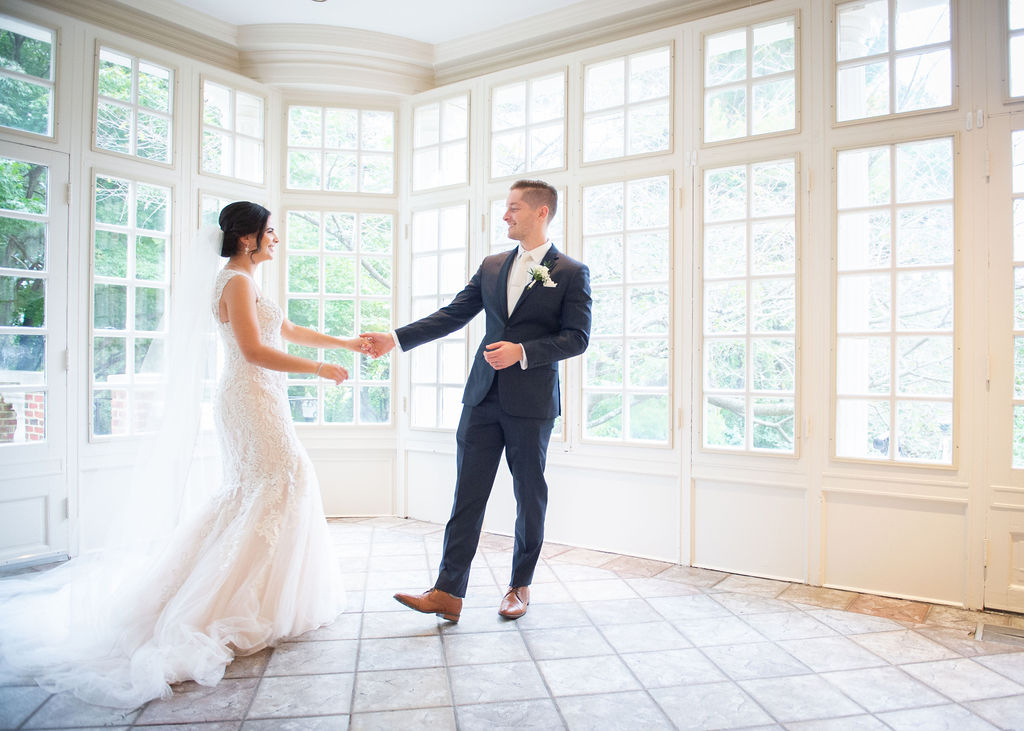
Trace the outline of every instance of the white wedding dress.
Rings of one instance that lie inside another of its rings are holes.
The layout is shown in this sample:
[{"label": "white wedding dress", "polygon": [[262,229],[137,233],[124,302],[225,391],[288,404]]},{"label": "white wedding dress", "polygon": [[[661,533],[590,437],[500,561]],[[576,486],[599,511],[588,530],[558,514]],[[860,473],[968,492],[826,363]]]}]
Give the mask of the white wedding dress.
[{"label": "white wedding dress", "polygon": [[[225,362],[216,397],[215,416],[222,457],[222,480],[218,493],[185,524],[178,527],[160,554],[115,586],[95,617],[76,616],[78,598],[94,600],[104,592],[110,557],[84,569],[92,578],[48,587],[39,603],[39,586],[12,597],[0,593],[0,655],[7,665],[55,692],[69,691],[91,703],[130,708],[172,692],[169,684],[190,679],[205,685],[217,684],[234,656],[252,653],[333,621],[345,608],[340,569],[330,542],[315,471],[296,435],[287,400],[285,374],[250,364],[243,358],[230,324],[217,321],[225,348]],[[282,349],[282,310],[260,295],[257,310],[262,342]],[[213,311],[217,313],[221,292],[231,277],[247,275],[225,268],[215,280]]]}]

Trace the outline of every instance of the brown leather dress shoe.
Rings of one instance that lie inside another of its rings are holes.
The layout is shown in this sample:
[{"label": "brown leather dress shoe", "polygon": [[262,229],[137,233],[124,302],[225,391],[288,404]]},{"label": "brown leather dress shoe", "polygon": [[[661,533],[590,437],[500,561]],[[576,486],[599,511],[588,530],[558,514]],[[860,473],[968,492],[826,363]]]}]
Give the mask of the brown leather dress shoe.
[{"label": "brown leather dress shoe", "polygon": [[432,613],[454,623],[459,622],[463,600],[460,598],[438,589],[432,588],[422,594],[415,595],[400,593],[395,593],[394,598],[400,603],[419,612]]},{"label": "brown leather dress shoe", "polygon": [[526,613],[529,602],[529,586],[522,587],[510,587],[501,602],[499,609],[499,615],[508,619],[518,619]]}]

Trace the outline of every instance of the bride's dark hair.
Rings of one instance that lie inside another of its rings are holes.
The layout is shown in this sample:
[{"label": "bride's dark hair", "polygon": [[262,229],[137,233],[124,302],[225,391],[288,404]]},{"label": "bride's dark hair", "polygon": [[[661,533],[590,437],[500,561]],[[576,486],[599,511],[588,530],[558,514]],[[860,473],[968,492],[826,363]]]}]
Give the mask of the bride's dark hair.
[{"label": "bride's dark hair", "polygon": [[258,204],[245,201],[238,201],[229,204],[222,209],[219,215],[219,225],[223,235],[223,241],[220,256],[228,258],[237,254],[241,246],[240,238],[249,234],[256,234],[256,251],[261,250],[263,237],[267,227],[270,211]]}]

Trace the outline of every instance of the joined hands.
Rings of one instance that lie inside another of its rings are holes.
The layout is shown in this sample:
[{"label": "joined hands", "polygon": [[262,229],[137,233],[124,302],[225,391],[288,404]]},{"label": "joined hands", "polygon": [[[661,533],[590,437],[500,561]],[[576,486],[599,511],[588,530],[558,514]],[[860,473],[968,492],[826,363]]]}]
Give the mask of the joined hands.
[{"label": "joined hands", "polygon": [[395,347],[394,337],[389,333],[364,333],[359,336],[364,341],[361,347],[363,352],[375,359],[387,354]]}]

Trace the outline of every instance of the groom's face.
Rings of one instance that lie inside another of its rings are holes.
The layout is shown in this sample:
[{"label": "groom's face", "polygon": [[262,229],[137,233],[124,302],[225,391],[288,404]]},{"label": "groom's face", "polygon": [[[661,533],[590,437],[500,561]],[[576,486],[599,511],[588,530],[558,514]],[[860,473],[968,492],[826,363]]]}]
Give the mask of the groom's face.
[{"label": "groom's face", "polygon": [[543,224],[547,211],[532,207],[523,196],[523,189],[514,189],[509,192],[506,203],[506,211],[503,219],[508,227],[508,237],[513,240],[520,241],[528,240],[538,234],[543,235]]}]

